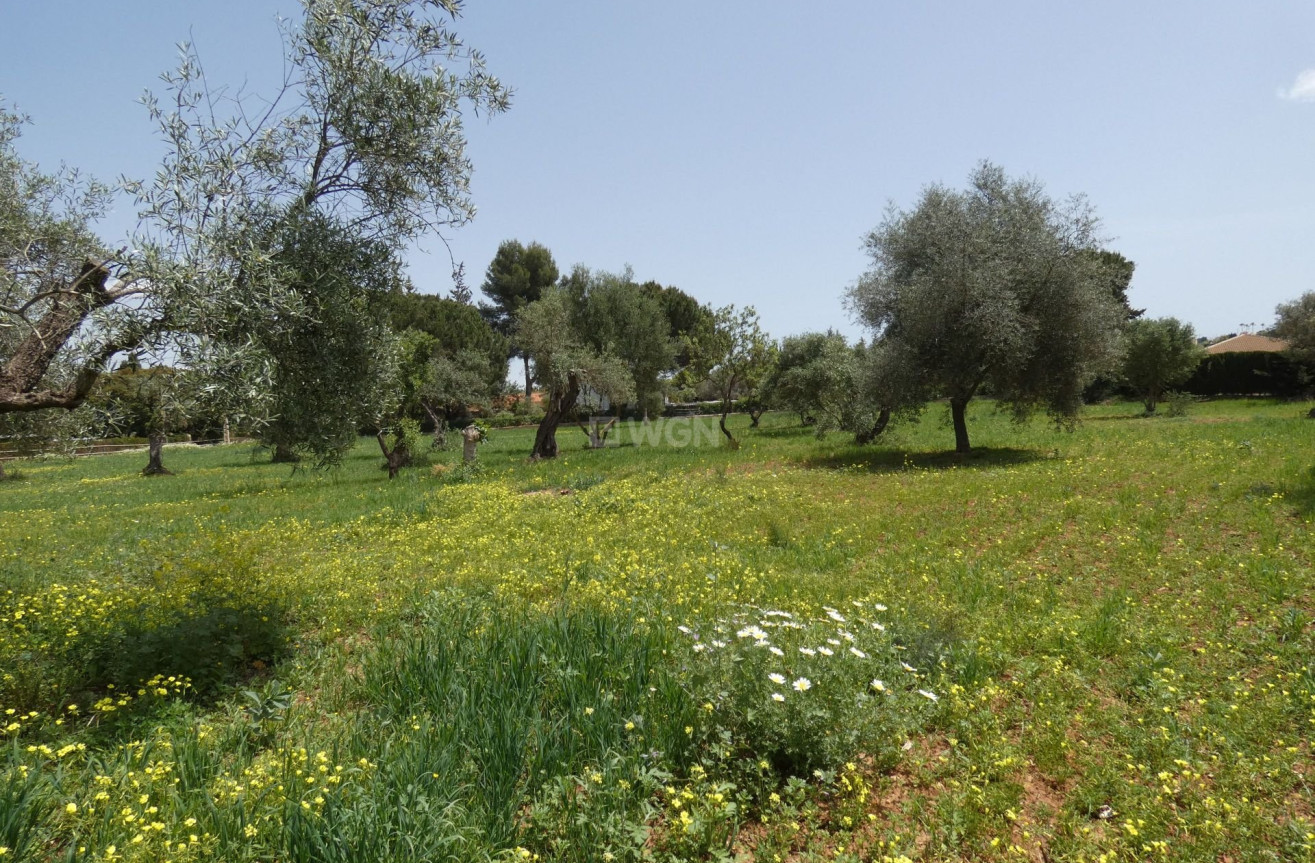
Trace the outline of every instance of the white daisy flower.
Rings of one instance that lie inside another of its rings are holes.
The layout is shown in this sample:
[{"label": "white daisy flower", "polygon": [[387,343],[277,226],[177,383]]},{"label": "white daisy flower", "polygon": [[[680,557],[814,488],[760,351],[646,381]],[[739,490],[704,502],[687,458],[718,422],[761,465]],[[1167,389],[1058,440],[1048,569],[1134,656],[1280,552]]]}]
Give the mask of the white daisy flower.
[{"label": "white daisy flower", "polygon": [[775,684],[782,685],[786,682],[786,678],[782,674],[774,672],[768,675],[769,679]]},{"label": "white daisy flower", "polygon": [[841,623],[846,622],[844,617],[838,613],[835,609],[827,608],[826,611],[829,618],[836,622]]},{"label": "white daisy flower", "polygon": [[916,670],[917,669],[905,662],[901,661],[900,666],[907,672],[916,673]]},{"label": "white daisy flower", "polygon": [[774,646],[771,646],[767,649],[774,655],[780,657],[784,657],[784,651],[778,647]]},{"label": "white daisy flower", "polygon": [[840,646],[841,642],[835,639],[827,639],[827,643],[833,646]]},{"label": "white daisy flower", "polygon": [[830,656],[834,655],[834,651],[827,647],[821,646],[816,650],[821,654],[826,656]]},{"label": "white daisy flower", "polygon": [[867,658],[867,654],[861,650],[856,647],[850,647],[849,650],[850,653],[861,659]]},{"label": "white daisy flower", "polygon": [[778,702],[782,702],[785,700],[785,696],[777,692],[773,692],[771,696],[772,700]]},{"label": "white daisy flower", "polygon": [[805,647],[800,647],[799,652],[803,654],[811,657],[816,655],[817,651],[811,648]]},{"label": "white daisy flower", "polygon": [[800,677],[793,682],[792,686],[796,691],[803,692],[809,690],[812,686],[811,681],[805,677]]},{"label": "white daisy flower", "polygon": [[875,691],[885,693],[887,689],[883,681],[879,679],[874,679],[870,685]]},{"label": "white daisy flower", "polygon": [[887,606],[880,603],[875,603],[873,607],[876,611],[883,612],[888,610]]},{"label": "white daisy flower", "polygon": [[920,689],[917,693],[931,701],[934,702],[938,701],[938,697],[935,693],[925,690]]}]

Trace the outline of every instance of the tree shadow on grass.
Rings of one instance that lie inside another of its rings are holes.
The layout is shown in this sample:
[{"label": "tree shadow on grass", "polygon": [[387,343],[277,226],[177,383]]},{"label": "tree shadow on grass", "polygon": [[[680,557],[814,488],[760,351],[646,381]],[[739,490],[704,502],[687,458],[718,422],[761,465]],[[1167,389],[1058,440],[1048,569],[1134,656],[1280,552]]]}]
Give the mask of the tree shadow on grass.
[{"label": "tree shadow on grass", "polygon": [[768,428],[751,428],[747,430],[755,437],[760,437],[776,439],[781,438],[810,437],[814,436],[815,426],[806,426],[799,424],[797,425],[772,427]]},{"label": "tree shadow on grass", "polygon": [[1303,516],[1315,515],[1315,466],[1311,466],[1291,480],[1282,484],[1282,489],[1285,500],[1294,506],[1298,513]]},{"label": "tree shadow on grass", "polygon": [[953,451],[915,452],[899,449],[873,449],[854,447],[824,456],[803,458],[798,461],[804,468],[862,470],[873,473],[887,473],[908,470],[942,470],[954,468],[985,469],[1020,465],[1047,459],[1047,454],[1030,449],[979,447],[964,455]]},{"label": "tree shadow on grass", "polygon": [[33,710],[61,710],[66,703],[88,704],[106,698],[117,704],[104,718],[116,720],[153,712],[168,694],[206,703],[284,659],[293,645],[286,611],[277,604],[242,596],[197,593],[179,607],[167,610],[138,609],[110,619],[80,634],[75,644],[56,655],[34,651],[6,684],[7,695]]},{"label": "tree shadow on grass", "polygon": [[162,674],[188,677],[199,697],[206,697],[249,675],[254,664],[269,666],[283,658],[290,645],[284,610],[271,603],[254,601],[236,596],[200,598],[159,621],[131,621],[108,637],[91,669],[96,676],[108,680],[135,681]]},{"label": "tree shadow on grass", "polygon": [[1139,410],[1132,410],[1125,412],[1106,414],[1083,416],[1082,422],[1092,422],[1123,421],[1139,419],[1148,419],[1153,417],[1145,413],[1144,409]]}]

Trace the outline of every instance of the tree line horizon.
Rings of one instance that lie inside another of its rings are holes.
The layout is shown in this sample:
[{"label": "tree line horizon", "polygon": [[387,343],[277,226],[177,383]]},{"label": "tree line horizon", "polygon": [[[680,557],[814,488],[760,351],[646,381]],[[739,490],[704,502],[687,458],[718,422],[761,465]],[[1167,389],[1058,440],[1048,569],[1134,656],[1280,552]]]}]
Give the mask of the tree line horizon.
[{"label": "tree line horizon", "polygon": [[[971,451],[966,408],[987,393],[1021,420],[1038,410],[1071,427],[1093,381],[1121,381],[1143,400],[1148,414],[1201,358],[1192,327],[1172,318],[1146,320],[1127,301],[1134,264],[1109,246],[1086,199],[1054,200],[1037,179],[1012,177],[988,160],[975,167],[963,189],[931,183],[907,210],[892,204],[863,241],[871,265],[846,292],[845,308],[868,334],[855,345],[834,331],[771,339],[752,306],[711,308],[678,288],[577,265],[563,274],[544,245],[505,240],[487,268],[478,307],[456,263],[452,298],[416,293],[400,259],[409,242],[466,224],[474,215],[463,123],[465,112],[494,116],[510,108],[513,93],[452,30],[459,6],[416,0],[303,0],[303,17],[283,23],[287,71],[279,91],[259,104],[209,82],[193,48],[142,105],[167,147],[157,176],[110,187],[64,167],[51,174],[19,155],[17,143],[27,119],[0,100],[0,436],[33,449],[48,448],[93,428],[144,427],[152,443],[148,473],[165,473],[159,447],[170,432],[201,416],[229,419],[248,429],[281,460],[334,465],[363,429],[373,430],[392,477],[415,456],[422,420],[441,443],[445,429],[502,395],[510,361],[519,358],[527,403],[537,383],[545,406],[529,457],[554,458],[557,429],[583,409],[630,404],[641,417],[659,413],[668,396],[700,393],[721,404],[719,428],[729,446],[739,445],[726,420],[736,403],[756,417],[770,406],[796,412],[822,434],[841,429],[865,444],[938,398],[948,402],[958,453]],[[1276,330],[1303,364],[1315,355],[1315,293],[1279,306]],[[93,226],[120,193],[135,199],[140,225],[117,250],[99,239]],[[590,445],[600,445],[607,430],[589,426]]]}]

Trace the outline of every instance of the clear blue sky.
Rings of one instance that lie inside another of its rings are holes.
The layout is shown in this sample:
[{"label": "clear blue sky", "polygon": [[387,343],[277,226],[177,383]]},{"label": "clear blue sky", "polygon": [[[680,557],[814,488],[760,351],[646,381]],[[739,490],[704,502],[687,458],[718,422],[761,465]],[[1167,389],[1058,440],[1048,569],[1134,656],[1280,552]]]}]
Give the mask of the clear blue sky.
[{"label": "clear blue sky", "polygon": [[[654,3],[585,0],[569,3],[469,2],[457,28],[516,92],[510,113],[468,122],[478,219],[448,238],[476,288],[499,240],[543,241],[563,267],[634,268],[637,277],[673,284],[713,304],[754,304],[774,335],[835,326],[857,335],[840,302],[844,290],[866,267],[860,243],[890,202],[909,206],[929,181],[961,185],[976,162],[987,157],[1013,173],[1034,175],[1056,196],[1085,192],[1102,216],[1113,247],[1138,264],[1130,298],[1152,316],[1178,315],[1209,336],[1272,321],[1275,304],[1315,289],[1315,70],[1315,3],[1107,2],[784,3],[742,0]],[[194,39],[212,80],[266,89],[281,67],[275,13],[296,14],[294,0],[118,0],[13,0],[0,6],[0,93],[35,121],[20,143],[24,156],[51,167],[62,160],[103,178],[150,175],[160,146],[136,99],[176,57],[175,42]],[[422,291],[447,292],[450,266],[441,242],[411,254],[411,276]],[[125,201],[104,227],[111,242],[132,227],[131,205]]]}]

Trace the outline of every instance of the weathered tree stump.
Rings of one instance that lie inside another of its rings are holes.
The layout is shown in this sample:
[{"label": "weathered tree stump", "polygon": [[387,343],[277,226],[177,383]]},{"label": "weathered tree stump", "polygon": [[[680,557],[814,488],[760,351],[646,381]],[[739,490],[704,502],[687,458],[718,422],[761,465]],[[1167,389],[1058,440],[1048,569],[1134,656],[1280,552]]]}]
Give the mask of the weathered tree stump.
[{"label": "weathered tree stump", "polygon": [[482,436],[481,430],[475,425],[471,424],[462,430],[463,444],[463,461],[466,463],[474,463],[477,459],[477,446]]},{"label": "weathered tree stump", "polygon": [[590,418],[588,424],[579,422],[579,426],[589,439],[589,449],[598,449],[606,447],[606,440],[611,429],[618,421],[614,417],[605,424],[600,426],[597,419]]}]

